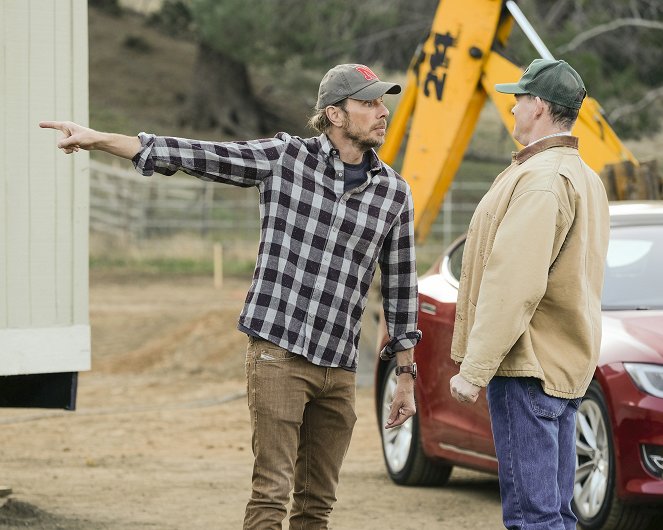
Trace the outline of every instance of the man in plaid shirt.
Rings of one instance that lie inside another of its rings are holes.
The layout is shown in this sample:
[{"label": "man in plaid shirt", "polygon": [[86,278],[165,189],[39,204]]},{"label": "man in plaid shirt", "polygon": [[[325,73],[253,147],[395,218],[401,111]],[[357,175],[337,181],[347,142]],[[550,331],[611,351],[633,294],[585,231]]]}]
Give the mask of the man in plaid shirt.
[{"label": "man in plaid shirt", "polygon": [[376,266],[380,264],[384,312],[390,337],[381,357],[396,358],[401,370],[386,429],[398,426],[415,413],[413,348],[421,337],[417,327],[417,284],[414,246],[412,197],[407,183],[391,168],[379,160],[374,150],[384,142],[388,113],[382,95],[400,93],[400,86],[382,81],[365,65],[346,64],[333,67],[321,81],[316,109],[309,123],[322,134],[307,140],[280,132],[273,138],[242,142],[208,142],[143,134],[134,137],[100,132],[69,122],[42,122],[39,126],[61,130],[65,136],[57,145],[66,152],[97,149],[131,160],[142,175],[172,174],[180,170],[202,179],[245,187],[256,186],[260,193],[261,236],[256,269],[237,327],[249,336],[246,364],[254,462],[252,494],[246,509],[244,528],[280,528],[293,485],[294,491],[290,520],[291,528],[326,528],[335,497],[339,474],[355,422],[355,378],[361,319]]}]

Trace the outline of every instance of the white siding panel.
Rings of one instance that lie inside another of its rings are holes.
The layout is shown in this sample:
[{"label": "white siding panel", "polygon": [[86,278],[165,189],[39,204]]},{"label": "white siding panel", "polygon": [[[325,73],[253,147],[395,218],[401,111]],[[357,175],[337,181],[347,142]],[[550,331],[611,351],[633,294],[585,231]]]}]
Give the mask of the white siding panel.
[{"label": "white siding panel", "polygon": [[[6,193],[6,185],[8,162],[6,143],[6,121],[7,101],[6,70],[7,52],[4,38],[0,40],[0,329],[7,327],[8,310],[7,291],[7,230]],[[0,35],[6,35],[8,22],[4,2],[0,2]]]},{"label": "white siding panel", "polygon": [[73,120],[85,125],[88,121],[88,75],[87,4],[85,0],[0,0],[0,157],[0,288],[0,375],[8,375],[89,370],[90,366],[90,332],[88,314],[88,278],[89,156],[85,151],[68,157],[57,150],[55,144],[59,133],[37,128],[40,120]]},{"label": "white siding panel", "polygon": [[[28,334],[23,330],[8,329],[0,331],[0,375],[20,375],[34,373],[52,373],[65,371],[84,371],[90,369],[89,345],[90,341],[90,328],[86,326],[67,326],[50,328],[32,328]],[[62,359],[67,359],[67,368],[63,368]]]},{"label": "white siding panel", "polygon": [[[55,34],[53,22],[55,17],[55,8],[53,0],[30,0],[29,66],[29,101],[27,109],[28,134],[31,157],[29,168],[30,196],[29,220],[30,256],[29,264],[31,285],[30,294],[31,316],[31,327],[45,327],[56,323],[56,304],[55,287],[57,283],[55,269],[56,241],[55,237],[56,223],[56,183],[54,171],[54,163],[56,154],[51,137],[38,128],[38,121],[52,117],[55,111],[53,86],[56,76],[54,60],[54,46]],[[44,46],[45,41],[52,44]]]},{"label": "white siding panel", "polygon": [[[89,152],[79,152],[73,157],[74,199],[73,220],[73,236],[75,243],[73,261],[74,286],[73,303],[73,320],[75,324],[89,323],[88,285],[89,281],[89,249],[88,244],[89,222]],[[88,79],[88,57],[87,4],[86,0],[72,0],[72,20],[75,29],[72,33],[73,75],[75,82],[73,88],[73,121],[87,126],[89,118]]]},{"label": "white siding panel", "polygon": [[4,137],[8,159],[3,163],[7,164],[5,205],[7,214],[7,305],[9,309],[7,326],[12,327],[27,327],[31,324],[30,295],[29,239],[30,235],[30,185],[29,178],[30,156],[28,145],[30,136],[28,131],[29,125],[25,111],[29,92],[29,73],[26,66],[29,60],[29,48],[27,38],[30,32],[27,4],[21,0],[6,0],[5,7],[7,22],[5,29],[5,42],[6,72],[5,77],[6,95],[8,102],[5,115],[5,130],[12,132]]},{"label": "white siding panel", "polygon": [[[73,160],[71,156],[65,156],[53,147],[53,135],[45,131],[41,133],[51,141],[51,151],[54,155],[54,180],[56,184],[56,241],[55,272],[58,279],[56,286],[56,324],[61,325],[73,323],[73,294],[75,282],[73,265],[74,245],[72,225],[74,205],[73,200]],[[57,9],[55,15],[54,24],[58,31],[55,33],[54,58],[56,76],[54,82],[55,109],[52,119],[64,121],[69,120],[73,117],[73,103],[72,28],[72,16],[69,10]],[[87,280],[82,280],[87,286]]]}]

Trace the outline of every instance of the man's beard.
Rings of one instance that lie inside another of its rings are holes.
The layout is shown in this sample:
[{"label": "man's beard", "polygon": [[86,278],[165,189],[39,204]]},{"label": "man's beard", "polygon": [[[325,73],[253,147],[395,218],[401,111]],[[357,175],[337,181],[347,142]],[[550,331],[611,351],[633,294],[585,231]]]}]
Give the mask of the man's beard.
[{"label": "man's beard", "polygon": [[346,116],[342,127],[345,135],[358,149],[364,152],[374,148],[380,147],[384,142],[384,138],[380,138],[376,139],[371,137],[367,134],[363,133],[352,126],[348,117]]}]

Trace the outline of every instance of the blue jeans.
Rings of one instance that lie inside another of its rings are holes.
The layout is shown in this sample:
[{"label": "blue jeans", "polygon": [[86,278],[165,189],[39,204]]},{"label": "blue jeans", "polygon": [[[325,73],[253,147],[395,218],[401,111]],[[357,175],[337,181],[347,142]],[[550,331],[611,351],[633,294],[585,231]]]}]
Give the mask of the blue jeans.
[{"label": "blue jeans", "polygon": [[488,384],[487,392],[493,435],[499,467],[499,480],[504,524],[507,529],[532,530],[575,530],[577,519],[571,510],[576,464],[575,441],[575,418],[580,399],[567,399],[549,396],[543,392],[541,382],[536,378],[496,377]]}]

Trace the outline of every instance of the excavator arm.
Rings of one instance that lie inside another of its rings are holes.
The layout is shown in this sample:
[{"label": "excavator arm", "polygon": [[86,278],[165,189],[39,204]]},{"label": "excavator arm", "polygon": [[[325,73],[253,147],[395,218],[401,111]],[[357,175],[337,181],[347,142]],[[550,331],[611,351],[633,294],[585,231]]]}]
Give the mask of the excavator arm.
[{"label": "excavator arm", "polygon": [[[514,122],[511,110],[515,102],[512,95],[498,93],[493,86],[497,83],[517,82],[523,70],[511,62],[501,53],[513,28],[515,3],[501,0],[440,0],[429,35],[416,52],[408,70],[406,87],[392,119],[385,142],[380,151],[381,158],[388,164],[393,164],[405,143],[401,173],[411,186],[415,209],[415,229],[417,241],[423,242],[438,214],[445,195],[455,176],[476,126],[480,112],[489,96],[493,101],[507,130],[512,133]],[[638,161],[622,143],[604,118],[601,108],[595,100],[586,98],[572,133],[580,138],[580,153],[587,164],[599,173],[608,165],[628,162],[637,167]],[[522,23],[520,10],[517,22]]]}]

